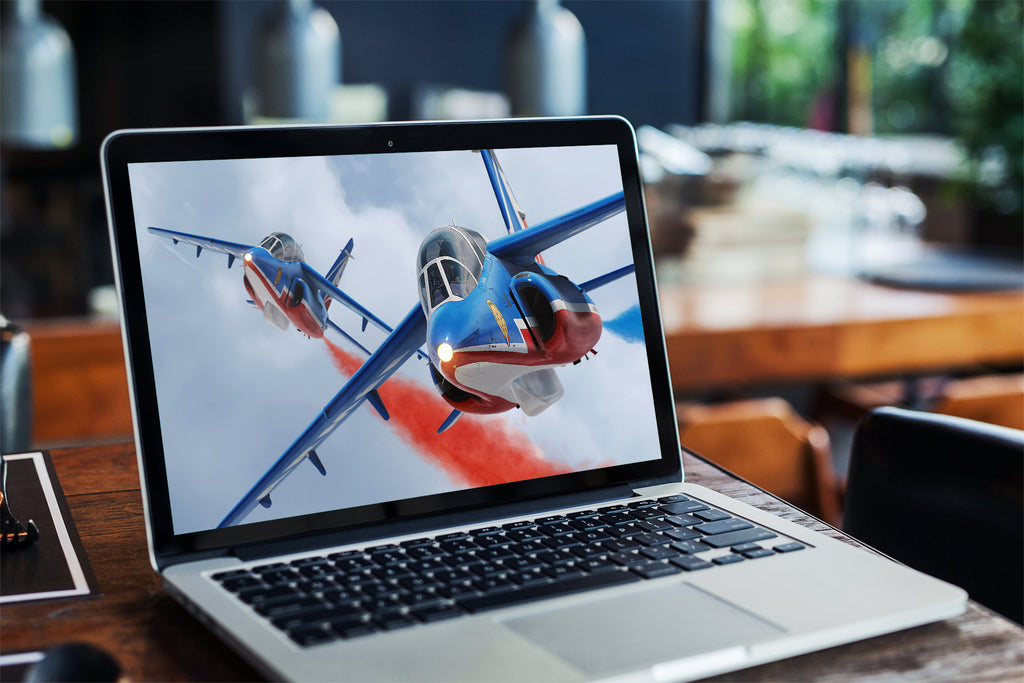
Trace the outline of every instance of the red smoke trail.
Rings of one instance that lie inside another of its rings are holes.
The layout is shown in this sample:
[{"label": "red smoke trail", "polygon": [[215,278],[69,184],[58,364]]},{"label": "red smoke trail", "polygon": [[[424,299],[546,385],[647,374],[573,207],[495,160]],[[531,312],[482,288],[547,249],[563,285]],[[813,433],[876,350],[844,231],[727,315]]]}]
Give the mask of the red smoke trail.
[{"label": "red smoke trail", "polygon": [[[402,439],[428,460],[443,468],[452,478],[471,486],[483,486],[563,473],[571,470],[545,460],[538,449],[523,435],[514,433],[505,420],[488,420],[486,425],[471,415],[464,415],[451,427],[440,435],[435,432],[452,409],[432,388],[394,374],[378,391],[391,417],[389,422]],[[359,359],[325,338],[326,343],[336,367],[346,376],[351,376],[362,363]]]}]

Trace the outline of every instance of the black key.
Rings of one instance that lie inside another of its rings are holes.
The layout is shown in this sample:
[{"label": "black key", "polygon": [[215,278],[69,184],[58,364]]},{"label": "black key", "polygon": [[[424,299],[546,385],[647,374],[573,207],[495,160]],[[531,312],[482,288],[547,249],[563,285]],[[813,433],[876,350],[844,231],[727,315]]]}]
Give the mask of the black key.
[{"label": "black key", "polygon": [[481,536],[474,536],[472,540],[481,547],[486,548],[490,548],[502,546],[513,542],[503,534],[496,533]]},{"label": "black key", "polygon": [[641,529],[651,532],[661,531],[673,528],[671,524],[664,519],[648,519],[636,523],[636,526]]},{"label": "black key", "polygon": [[541,532],[549,536],[556,536],[570,533],[576,530],[570,525],[568,521],[563,520],[544,524],[538,527]]},{"label": "black key", "polygon": [[431,605],[421,608],[411,610],[412,614],[422,621],[429,623],[458,616],[461,614],[460,610],[455,606],[443,603]]},{"label": "black key", "polygon": [[694,529],[706,535],[716,535],[739,530],[752,528],[753,524],[743,519],[729,518],[697,525]]},{"label": "black key", "polygon": [[605,528],[605,531],[611,535],[620,538],[635,535],[643,532],[643,529],[638,528],[635,524],[629,523],[631,524],[616,525]]},{"label": "black key", "polygon": [[414,625],[417,622],[405,614],[389,614],[375,617],[375,621],[384,631],[390,631]]},{"label": "black key", "polygon": [[520,520],[520,521],[503,524],[501,528],[508,530],[519,530],[524,529],[531,528],[535,526],[534,522],[530,520]]},{"label": "black key", "polygon": [[634,501],[627,504],[627,507],[631,509],[636,509],[653,507],[657,505],[657,501],[651,500],[642,500],[638,501]]},{"label": "black key", "polygon": [[702,523],[701,520],[692,515],[686,514],[681,514],[679,515],[672,515],[665,518],[666,521],[676,526],[683,527],[687,527]]},{"label": "black key", "polygon": [[554,565],[574,561],[578,558],[566,549],[560,549],[558,550],[548,550],[537,553],[537,558],[547,565]]},{"label": "black key", "polygon": [[631,513],[634,518],[638,520],[647,520],[665,516],[665,513],[656,508],[648,507],[634,510]]},{"label": "black key", "polygon": [[223,582],[229,579],[253,575],[248,569],[240,569],[238,570],[231,570],[217,573],[211,576],[213,579],[219,582]]},{"label": "black key", "polygon": [[630,540],[637,542],[645,546],[653,546],[665,544],[670,540],[656,533],[644,533],[630,537]]},{"label": "black key", "polygon": [[580,545],[580,541],[577,540],[570,535],[561,535],[544,539],[542,542],[547,548],[556,549],[568,548],[573,546]]},{"label": "black key", "polygon": [[712,564],[702,559],[695,556],[689,556],[685,555],[669,560],[672,564],[681,568],[687,571],[695,571],[708,568],[713,566]]},{"label": "black key", "polygon": [[253,575],[245,574],[245,575],[224,579],[221,583],[226,590],[233,592],[239,592],[244,590],[267,586],[262,580]]},{"label": "black key", "polygon": [[570,577],[583,575],[584,571],[575,564],[565,564],[543,569],[542,573],[553,579],[561,579]]},{"label": "black key", "polygon": [[670,547],[684,554],[692,554],[702,552],[710,549],[709,546],[697,540],[686,540],[671,543],[669,547]]},{"label": "black key", "polygon": [[297,614],[304,611],[308,611],[323,608],[325,604],[320,600],[313,597],[306,597],[283,601],[275,601],[254,605],[255,610],[266,617],[272,619]]},{"label": "black key", "polygon": [[731,554],[714,558],[712,561],[715,564],[722,565],[733,564],[741,562],[746,558],[739,554]]},{"label": "black key", "polygon": [[582,543],[591,544],[601,541],[610,539],[612,537],[603,530],[597,529],[591,529],[593,530],[581,531],[573,536]]},{"label": "black key", "polygon": [[239,594],[239,598],[248,603],[254,606],[267,603],[284,600],[291,600],[296,598],[300,595],[296,590],[289,586],[285,585],[266,588],[265,590],[256,589],[243,592]]},{"label": "black key", "polygon": [[[509,549],[520,555],[527,555],[537,553],[545,550],[548,548],[541,541],[536,539],[534,540],[527,540],[509,547]],[[543,536],[538,538],[544,538]]]},{"label": "black key", "polygon": [[658,499],[658,503],[666,504],[679,502],[683,502],[689,500],[686,496],[679,494],[663,497]]},{"label": "black key", "polygon": [[502,528],[495,526],[490,526],[488,527],[478,528],[470,531],[469,534],[474,537],[480,537],[500,533]]},{"label": "black key", "polygon": [[448,533],[437,536],[436,540],[440,543],[453,540],[467,539],[469,538],[469,534],[465,532],[451,532],[453,533]]},{"label": "black key", "polygon": [[586,510],[582,510],[569,513],[566,516],[571,519],[578,519],[588,517],[593,517],[597,515],[597,511],[588,509]]},{"label": "black key", "polygon": [[655,546],[653,547],[643,548],[638,552],[642,555],[651,559],[658,560],[667,559],[675,557],[679,554],[679,552],[666,546]]},{"label": "black key", "polygon": [[562,515],[552,515],[539,518],[535,520],[537,524],[542,525],[558,522],[562,522],[566,520],[566,517]]},{"label": "black key", "polygon": [[319,626],[311,626],[297,628],[288,632],[289,637],[299,645],[305,647],[334,640],[337,638],[336,634]]},{"label": "black key", "polygon": [[745,557],[749,559],[756,559],[764,557],[771,556],[775,554],[771,549],[763,548],[759,548],[755,550],[744,551],[742,554]]},{"label": "black key", "polygon": [[618,565],[607,559],[603,558],[593,558],[577,562],[576,565],[585,571],[590,572],[599,572],[618,569]]},{"label": "black key", "polygon": [[774,551],[781,553],[786,553],[801,550],[805,548],[805,546],[798,542],[791,542],[779,545],[774,547]]},{"label": "black key", "polygon": [[599,528],[605,526],[605,523],[596,517],[587,517],[570,520],[568,524],[579,531],[586,531]]},{"label": "black key", "polygon": [[538,584],[547,583],[549,579],[547,575],[540,572],[530,570],[510,574],[509,577],[514,583],[520,586],[528,586]]},{"label": "black key", "polygon": [[432,544],[414,546],[407,549],[406,553],[410,560],[423,560],[444,557],[447,553],[439,547]]},{"label": "black key", "polygon": [[301,578],[298,573],[290,569],[282,569],[272,570],[261,573],[261,576],[266,583],[272,585],[283,585],[297,581]]},{"label": "black key", "polygon": [[541,565],[542,563],[539,559],[531,557],[518,557],[508,558],[502,561],[503,566],[510,571],[523,571]]},{"label": "black key", "polygon": [[345,638],[352,638],[370,634],[376,630],[373,624],[359,620],[346,620],[342,621],[334,622],[330,625],[334,631]]},{"label": "black key", "polygon": [[478,546],[467,537],[444,541],[440,543],[441,548],[450,553],[460,553],[478,548]]},{"label": "black key", "polygon": [[707,505],[693,500],[686,500],[667,504],[661,506],[660,510],[666,514],[671,515],[687,514],[697,511],[710,509]]},{"label": "black key", "polygon": [[612,540],[602,541],[600,545],[606,550],[610,552],[618,552],[631,550],[641,546],[640,544],[630,539],[610,539]]},{"label": "black key", "polygon": [[694,512],[694,516],[708,522],[723,520],[731,518],[731,515],[723,511],[715,509],[709,509],[707,510]]},{"label": "black key", "polygon": [[699,532],[688,528],[681,528],[664,531],[665,536],[675,540],[682,541],[697,539],[703,535]]},{"label": "black key", "polygon": [[732,552],[737,553],[741,553],[760,549],[763,547],[757,543],[749,542],[735,545],[731,547]]},{"label": "black key", "polygon": [[535,600],[609,586],[620,585],[640,580],[635,574],[622,571],[607,571],[598,573],[591,573],[580,576],[522,588],[495,594],[460,599],[456,603],[469,612],[479,612],[523,603]]},{"label": "black key", "polygon": [[497,547],[484,550],[479,550],[474,555],[483,562],[495,562],[515,557],[516,553],[512,549],[504,547]]},{"label": "black key", "polygon": [[279,628],[289,631],[296,628],[318,626],[323,624],[340,620],[358,620],[361,615],[361,610],[353,607],[331,608],[320,606],[285,614],[279,615],[272,618],[272,623]]},{"label": "black key", "polygon": [[334,559],[336,567],[346,573],[358,572],[364,569],[376,566],[372,560],[360,554],[358,555]]},{"label": "black key", "polygon": [[402,547],[407,548],[413,548],[434,545],[434,540],[430,538],[417,538],[404,541],[398,544]]},{"label": "black key", "polygon": [[650,579],[680,573],[681,568],[675,565],[666,562],[656,561],[652,561],[644,563],[630,566],[630,569],[645,578]]},{"label": "black key", "polygon": [[711,546],[717,548],[727,547],[743,543],[763,540],[776,537],[776,534],[763,528],[754,527],[737,531],[704,537],[701,540]]},{"label": "black key", "polygon": [[616,525],[627,524],[637,520],[631,515],[627,509],[622,511],[609,513],[603,515],[600,519],[610,525]]},{"label": "black key", "polygon": [[626,505],[619,504],[615,505],[598,508],[598,513],[612,513],[626,510],[628,509]]}]

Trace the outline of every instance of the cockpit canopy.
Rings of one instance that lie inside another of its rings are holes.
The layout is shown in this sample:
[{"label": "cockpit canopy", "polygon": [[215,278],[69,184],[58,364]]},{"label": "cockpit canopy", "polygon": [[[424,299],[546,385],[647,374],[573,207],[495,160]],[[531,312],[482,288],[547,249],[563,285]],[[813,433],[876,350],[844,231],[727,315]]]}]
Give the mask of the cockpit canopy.
[{"label": "cockpit canopy", "polygon": [[482,270],[487,241],[478,232],[452,225],[434,229],[421,244],[417,261],[421,304],[427,315],[438,306],[452,297],[463,299],[477,286]]},{"label": "cockpit canopy", "polygon": [[260,242],[259,246],[265,249],[273,256],[281,261],[290,262],[295,262],[302,261],[304,258],[300,247],[296,241],[288,234],[280,232],[274,232],[269,235]]}]

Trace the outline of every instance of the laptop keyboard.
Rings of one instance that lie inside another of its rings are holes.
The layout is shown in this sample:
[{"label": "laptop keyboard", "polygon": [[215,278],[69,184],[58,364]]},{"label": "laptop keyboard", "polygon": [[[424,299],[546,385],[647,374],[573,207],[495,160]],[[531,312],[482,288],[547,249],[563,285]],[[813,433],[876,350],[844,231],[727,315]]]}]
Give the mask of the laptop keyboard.
[{"label": "laptop keyboard", "polygon": [[697,500],[677,495],[645,500],[492,526],[282,562],[257,564],[249,568],[215,573],[213,579],[298,644],[306,646],[441,620],[561,595],[764,558],[802,549],[806,546]]}]

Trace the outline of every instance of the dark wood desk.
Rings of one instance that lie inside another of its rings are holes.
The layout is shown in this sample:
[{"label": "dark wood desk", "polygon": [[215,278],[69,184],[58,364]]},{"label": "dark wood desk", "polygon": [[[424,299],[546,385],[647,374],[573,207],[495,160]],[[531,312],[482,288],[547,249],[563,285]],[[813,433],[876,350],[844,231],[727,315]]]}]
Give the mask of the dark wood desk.
[{"label": "dark wood desk", "polygon": [[[4,653],[40,649],[73,640],[95,643],[118,657],[130,681],[163,680],[259,680],[258,673],[214,637],[166,594],[149,564],[134,449],[127,444],[53,451],[53,460],[102,593],[100,598],[7,606],[0,616],[0,641]],[[971,602],[966,613],[958,618],[729,674],[722,679],[760,681],[905,677],[941,680],[1024,680],[1024,630]],[[696,458],[685,456],[688,478],[849,542],[849,538],[784,503]]]},{"label": "dark wood desk", "polygon": [[789,280],[721,285],[682,284],[662,285],[659,290],[673,387],[680,392],[743,384],[811,381],[945,370],[983,364],[1020,364],[1024,359],[1024,295],[1020,292],[956,294],[892,289],[852,278],[814,275]]}]

